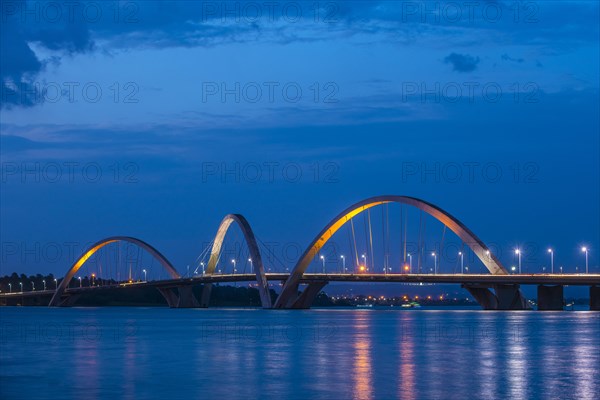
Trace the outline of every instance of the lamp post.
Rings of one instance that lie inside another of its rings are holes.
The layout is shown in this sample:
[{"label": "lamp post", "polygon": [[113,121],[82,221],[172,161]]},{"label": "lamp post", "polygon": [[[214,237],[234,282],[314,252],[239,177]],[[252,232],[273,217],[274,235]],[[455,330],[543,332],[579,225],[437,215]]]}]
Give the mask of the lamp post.
[{"label": "lamp post", "polygon": [[549,248],[548,251],[549,255],[550,253],[551,263],[551,272],[553,275],[554,258],[554,253],[552,248]]},{"label": "lamp post", "polygon": [[236,272],[236,261],[237,260],[233,259],[231,261],[233,265],[233,274],[237,273]]},{"label": "lamp post", "polygon": [[345,261],[345,257],[346,256],[342,255],[340,257],[342,260],[342,264],[344,274],[346,272]]},{"label": "lamp post", "polygon": [[461,258],[461,274],[464,274],[464,256],[461,250],[459,253],[458,253]]},{"label": "lamp post", "polygon": [[32,286],[32,291],[35,291],[35,286],[34,281],[31,282]]},{"label": "lamp post", "polygon": [[515,253],[518,257],[518,269],[520,275],[521,273],[521,253],[520,249],[515,249]]},{"label": "lamp post", "polygon": [[21,294],[23,291],[23,283],[21,282],[19,282]]},{"label": "lamp post", "polygon": [[320,257],[321,261],[322,259],[322,264],[323,274],[325,274],[325,258],[322,254]]},{"label": "lamp post", "polygon": [[144,281],[147,281],[147,271],[148,270],[144,269],[142,271],[144,274]]},{"label": "lamp post", "polygon": [[367,259],[365,254],[362,254],[361,256],[364,261],[364,265],[365,271],[368,271],[367,264]]},{"label": "lamp post", "polygon": [[10,283],[8,284],[9,288],[9,293],[12,293],[12,284]]},{"label": "lamp post", "polygon": [[585,253],[586,269],[586,274],[590,273],[589,272],[588,263],[588,248],[584,246],[581,250]]},{"label": "lamp post", "polygon": [[412,273],[412,254],[410,253],[407,254],[409,258],[409,273]]},{"label": "lamp post", "polygon": [[55,285],[55,291],[57,288],[57,278],[54,279]]},{"label": "lamp post", "polygon": [[253,262],[251,258],[248,258],[248,260],[250,264],[251,270],[250,272],[253,273]]},{"label": "lamp post", "polygon": [[80,277],[78,277],[80,288],[82,287],[82,278]]},{"label": "lamp post", "polygon": [[46,291],[46,281],[45,280],[41,281],[43,282],[43,287],[44,289],[42,290]]},{"label": "lamp post", "polygon": [[200,264],[202,268],[202,275],[206,274],[205,273],[205,266],[204,262],[201,262]]},{"label": "lamp post", "polygon": [[431,255],[434,257],[434,274],[437,274],[437,254],[434,252],[433,251]]}]

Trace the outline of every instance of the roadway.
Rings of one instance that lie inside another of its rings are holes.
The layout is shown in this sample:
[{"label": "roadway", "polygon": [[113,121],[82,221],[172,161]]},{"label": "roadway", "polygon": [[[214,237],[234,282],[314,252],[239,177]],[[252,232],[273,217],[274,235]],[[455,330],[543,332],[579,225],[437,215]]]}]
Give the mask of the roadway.
[{"label": "roadway", "polygon": [[[600,274],[512,274],[506,275],[472,274],[380,274],[304,273],[300,283],[324,282],[334,282],[405,283],[483,285],[506,284],[535,285],[592,286],[600,284]],[[95,290],[102,290],[120,288],[144,287],[148,286],[161,288],[214,283],[256,282],[256,274],[215,274],[213,275],[199,275],[187,278],[152,281],[123,282],[118,284],[87,287],[71,287],[65,291],[70,294],[75,294]],[[54,295],[54,290],[38,290],[32,291],[5,293],[0,293],[0,297],[8,298],[18,296],[50,296]],[[267,273],[266,276],[268,281],[285,281],[290,274],[285,273]]]}]

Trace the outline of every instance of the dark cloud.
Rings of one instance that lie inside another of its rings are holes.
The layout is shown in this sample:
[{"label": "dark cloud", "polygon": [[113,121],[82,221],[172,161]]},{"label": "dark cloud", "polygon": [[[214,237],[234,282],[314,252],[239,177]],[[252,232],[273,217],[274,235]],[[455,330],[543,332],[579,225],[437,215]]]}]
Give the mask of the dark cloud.
[{"label": "dark cloud", "polygon": [[[376,40],[390,41],[401,44],[429,37],[439,37],[460,42],[463,46],[478,46],[501,35],[508,42],[517,42],[523,45],[546,46],[556,51],[571,51],[574,46],[584,43],[598,44],[598,2],[584,2],[569,10],[570,19],[564,19],[565,7],[559,2],[532,3],[515,18],[512,1],[493,2],[503,11],[497,18],[482,12],[487,4],[476,4],[473,14],[462,9],[458,20],[443,4],[425,5],[420,3],[379,1],[322,2],[316,11],[312,2],[277,3],[245,1],[226,2],[176,1],[152,1],[102,2],[96,1],[54,2],[15,0],[1,0],[1,43],[0,84],[2,91],[1,108],[15,105],[30,106],[34,104],[35,89],[31,81],[44,67],[46,60],[39,60],[31,49],[29,42],[57,52],[58,61],[60,55],[99,50],[95,41],[109,51],[115,48],[182,47],[211,46],[235,42],[272,41],[282,44],[355,36],[363,38],[379,36]],[[443,60],[459,72],[470,72],[477,68],[479,58],[453,53]],[[504,54],[503,61],[524,62]]]},{"label": "dark cloud", "polygon": [[503,61],[507,61],[519,63],[523,63],[524,61],[524,59],[522,58],[513,58],[511,57],[507,54],[503,54],[501,57],[501,58]]},{"label": "dark cloud", "polygon": [[23,0],[2,1],[0,9],[0,91],[0,108],[9,108],[13,106],[32,106],[39,103],[40,95],[34,81],[35,77],[44,67],[45,61],[39,59],[30,47],[30,43],[38,43],[42,46],[52,50],[57,50],[67,53],[83,52],[93,48],[93,43],[90,37],[90,32],[84,20],[80,18],[69,18],[65,15],[61,18],[55,18],[55,14],[50,13],[43,2],[27,2]]},{"label": "dark cloud", "polygon": [[470,55],[466,54],[451,53],[443,60],[447,64],[452,64],[454,71],[461,72],[471,72],[475,70],[480,60],[479,57],[474,57]]}]

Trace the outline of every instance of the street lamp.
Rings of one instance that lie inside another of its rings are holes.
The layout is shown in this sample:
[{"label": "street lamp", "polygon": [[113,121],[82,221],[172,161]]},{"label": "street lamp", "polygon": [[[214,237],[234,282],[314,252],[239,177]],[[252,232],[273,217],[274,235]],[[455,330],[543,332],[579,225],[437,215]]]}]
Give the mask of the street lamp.
[{"label": "street lamp", "polygon": [[202,275],[206,274],[205,273],[205,266],[204,262],[201,262],[200,264],[202,268]]},{"label": "street lamp", "polygon": [[23,291],[23,283],[21,282],[19,282],[21,294]]},{"label": "street lamp", "polygon": [[144,281],[147,281],[147,271],[148,270],[144,269],[142,271],[144,274]]},{"label": "street lamp", "polygon": [[12,284],[10,283],[8,284],[9,288],[9,293],[12,293]]},{"label": "street lamp", "polygon": [[237,273],[236,272],[236,261],[237,260],[233,259],[231,261],[233,265],[233,274]]},{"label": "street lamp", "polygon": [[585,253],[586,267],[586,274],[589,273],[588,264],[588,248],[584,246],[581,250]]},{"label": "street lamp", "polygon": [[46,291],[46,282],[44,279],[43,282],[44,291]]},{"label": "street lamp", "polygon": [[31,282],[32,286],[32,291],[35,291],[35,285],[33,281]]},{"label": "street lamp", "polygon": [[323,272],[325,275],[325,258],[322,254],[320,257],[320,258],[322,261]]},{"label": "street lamp", "polygon": [[520,249],[515,249],[515,253],[518,257],[518,267],[519,273],[520,275],[522,270],[521,267],[521,253]]},{"label": "street lamp", "polygon": [[364,268],[367,272],[368,271],[367,264],[367,259],[365,254],[362,254],[361,256],[364,261]]},{"label": "street lamp", "polygon": [[551,261],[551,272],[553,275],[554,258],[554,253],[552,248],[549,248],[548,251],[549,255],[550,253]]},{"label": "street lamp", "polygon": [[82,278],[80,277],[78,277],[80,286],[81,289],[82,286]]},{"label": "street lamp", "polygon": [[345,261],[345,257],[346,256],[342,255],[340,257],[342,260],[343,267],[343,271],[346,272]]},{"label": "street lamp", "polygon": [[412,254],[409,253],[407,254],[409,258],[409,272],[412,273]]},{"label": "street lamp", "polygon": [[54,279],[55,285],[55,291],[57,288],[57,278]]},{"label": "street lamp", "polygon": [[458,253],[461,258],[461,274],[464,274],[464,255],[461,250],[459,253]]},{"label": "street lamp", "polygon": [[437,254],[434,252],[433,251],[431,255],[434,257],[434,274],[437,274]]},{"label": "street lamp", "polygon": [[251,270],[250,272],[253,273],[253,262],[251,258],[248,258],[249,264],[250,262]]}]

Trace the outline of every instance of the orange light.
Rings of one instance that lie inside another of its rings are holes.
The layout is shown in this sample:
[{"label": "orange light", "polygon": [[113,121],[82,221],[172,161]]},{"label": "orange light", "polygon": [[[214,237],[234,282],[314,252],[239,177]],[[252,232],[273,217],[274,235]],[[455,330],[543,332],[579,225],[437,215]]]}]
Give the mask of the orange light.
[{"label": "orange light", "polygon": [[427,299],[430,300],[431,298],[431,296],[427,296]]},{"label": "orange light", "polygon": [[95,278],[96,274],[95,276],[95,273],[93,273],[91,274],[92,278]]},{"label": "orange light", "polygon": [[363,272],[365,271],[365,266],[363,265],[362,264],[359,268],[360,271]]},{"label": "orange light", "polygon": [[405,271],[409,271],[409,266],[407,265],[405,265],[404,268]]},{"label": "orange light", "polygon": [[419,297],[420,296],[415,296],[415,299],[418,299]]}]

